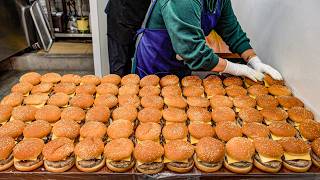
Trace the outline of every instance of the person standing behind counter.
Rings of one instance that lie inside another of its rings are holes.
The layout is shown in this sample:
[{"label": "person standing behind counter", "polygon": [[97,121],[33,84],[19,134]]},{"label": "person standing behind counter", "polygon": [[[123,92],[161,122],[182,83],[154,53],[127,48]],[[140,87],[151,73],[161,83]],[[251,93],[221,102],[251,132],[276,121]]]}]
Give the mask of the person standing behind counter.
[{"label": "person standing behind counter", "polygon": [[[258,56],[250,45],[250,41],[241,27],[232,9],[231,0],[152,0],[148,12],[138,36],[135,56],[133,59],[132,73],[136,73],[141,77],[151,74],[155,74],[162,76],[173,73],[181,77],[189,75],[192,70],[198,70],[219,72],[239,76],[245,76],[255,81],[264,79],[263,73],[270,74],[274,79],[281,80],[282,76],[279,72],[270,66],[262,63]],[[243,59],[248,63],[247,65],[237,64],[218,57],[206,44],[205,38],[213,29],[218,33],[227,44],[232,52],[240,54]]]}]

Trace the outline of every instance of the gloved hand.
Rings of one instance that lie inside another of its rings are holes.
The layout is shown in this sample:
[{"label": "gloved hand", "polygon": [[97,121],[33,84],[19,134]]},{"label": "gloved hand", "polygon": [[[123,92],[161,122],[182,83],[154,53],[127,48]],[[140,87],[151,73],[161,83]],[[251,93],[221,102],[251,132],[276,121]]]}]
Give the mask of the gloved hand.
[{"label": "gloved hand", "polygon": [[262,63],[259,57],[258,56],[254,56],[256,57],[251,58],[248,63],[251,67],[257,71],[262,73],[266,73],[270,75],[273,79],[277,80],[281,80],[283,79],[280,73],[275,69],[269,65]]},{"label": "gloved hand", "polygon": [[264,75],[262,73],[255,70],[246,65],[233,63],[229,61],[226,61],[227,63],[225,70],[221,73],[227,73],[236,76],[243,76],[247,77],[256,82],[258,81],[262,81],[264,77]]}]

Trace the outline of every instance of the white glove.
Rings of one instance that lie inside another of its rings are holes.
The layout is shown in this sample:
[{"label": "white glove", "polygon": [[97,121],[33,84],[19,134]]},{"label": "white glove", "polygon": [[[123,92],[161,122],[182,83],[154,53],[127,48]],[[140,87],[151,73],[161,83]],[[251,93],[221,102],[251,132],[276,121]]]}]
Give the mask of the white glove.
[{"label": "white glove", "polygon": [[229,61],[225,61],[227,62],[227,65],[225,69],[222,73],[227,73],[236,76],[243,76],[247,77],[256,82],[258,81],[262,81],[264,77],[265,76],[261,73],[253,69],[246,65],[233,63]]},{"label": "white glove", "polygon": [[269,74],[273,79],[277,80],[281,80],[283,79],[280,73],[275,69],[269,65],[262,63],[259,57],[255,56],[256,57],[251,58],[248,63],[248,65],[249,65],[254,69],[258,71],[258,72],[265,73]]}]

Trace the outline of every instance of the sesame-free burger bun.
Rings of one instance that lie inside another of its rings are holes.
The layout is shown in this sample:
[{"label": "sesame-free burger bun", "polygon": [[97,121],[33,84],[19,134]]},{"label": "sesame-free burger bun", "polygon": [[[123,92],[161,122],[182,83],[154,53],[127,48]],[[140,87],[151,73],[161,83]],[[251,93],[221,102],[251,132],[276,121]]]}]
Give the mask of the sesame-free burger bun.
[{"label": "sesame-free burger bun", "polygon": [[61,83],[74,83],[76,85],[80,84],[81,80],[81,77],[79,75],[71,74],[65,74],[67,75],[63,75],[61,78]]},{"label": "sesame-free burger bun", "polygon": [[129,138],[133,133],[133,127],[134,129],[132,122],[131,122],[127,120],[116,120],[118,121],[113,121],[109,126],[107,130],[108,137],[113,140],[115,139],[124,138]]},{"label": "sesame-free burger bun", "polygon": [[92,84],[96,86],[98,86],[100,83],[100,78],[98,76],[92,75],[86,75],[81,78],[81,83],[84,84]]},{"label": "sesame-free burger bun", "polygon": [[156,75],[150,75],[143,77],[140,81],[140,87],[151,86],[158,86],[160,81],[160,78]]},{"label": "sesame-free burger bun", "polygon": [[97,137],[103,139],[107,132],[107,126],[101,122],[95,121],[88,121],[82,126],[80,130],[80,134],[81,138],[93,137]]},{"label": "sesame-free burger bun", "polygon": [[0,148],[1,146],[0,153],[0,159],[6,161],[0,165],[0,171],[3,171],[9,168],[13,165],[13,155],[12,153],[14,148],[16,144],[13,138],[8,136],[3,136],[5,137],[0,137]]},{"label": "sesame-free burger bun", "polygon": [[137,109],[133,106],[121,106],[123,107],[119,107],[114,110],[113,109],[112,116],[113,121],[119,120],[123,119],[121,120],[127,120],[131,122],[134,122],[136,120],[138,113]]},{"label": "sesame-free burger bun", "polygon": [[44,138],[51,133],[51,129],[52,129],[51,125],[47,121],[41,120],[37,120],[26,126],[23,131],[24,138],[37,138],[41,139]]},{"label": "sesame-free burger bun", "polygon": [[2,123],[8,121],[10,119],[13,108],[14,107],[12,107],[8,105],[0,105],[0,123]]},{"label": "sesame-free burger bun", "polygon": [[181,122],[185,122],[187,119],[187,115],[185,111],[181,109],[176,108],[172,108],[170,107],[165,109],[164,109],[162,113],[164,119],[169,122],[177,122],[177,123]]},{"label": "sesame-free burger bun", "polygon": [[121,81],[121,85],[125,85],[130,84],[139,85],[140,81],[140,77],[136,74],[127,74],[129,75],[124,75],[126,76],[122,77]]},{"label": "sesame-free burger bun", "polygon": [[160,140],[161,128],[160,124],[152,122],[146,122],[148,123],[143,123],[138,126],[135,131],[135,136],[137,140],[141,141],[150,140],[154,141],[158,141]]},{"label": "sesame-free burger bun", "polygon": [[188,117],[190,121],[194,121],[209,122],[211,121],[211,114],[206,108],[196,107],[189,107],[187,111],[187,117]]},{"label": "sesame-free burger bun", "polygon": [[160,123],[160,121],[162,117],[162,112],[160,110],[152,108],[145,108],[141,110],[140,110],[138,114],[138,120],[143,123],[149,122]]},{"label": "sesame-free burger bun", "polygon": [[25,126],[24,122],[17,120],[12,120],[6,123],[2,126],[0,128],[0,137],[7,136],[11,137],[15,139],[19,137],[22,134],[25,127]]},{"label": "sesame-free burger bun", "polygon": [[188,76],[184,77],[181,81],[181,83],[183,87],[194,86],[200,86],[202,85],[202,81],[199,76]]},{"label": "sesame-free burger bun", "polygon": [[53,137],[65,137],[73,140],[77,138],[79,134],[80,130],[80,126],[77,122],[68,120],[61,120],[57,122],[56,122],[53,127],[52,130]]},{"label": "sesame-free burger bun", "polygon": [[84,109],[88,109],[93,105],[94,101],[94,99],[92,95],[82,94],[78,94],[72,98],[69,102],[71,106],[72,106],[78,107]]},{"label": "sesame-free burger bun", "polygon": [[219,139],[225,142],[227,142],[231,139],[235,137],[242,137],[242,132],[241,128],[234,122],[227,121],[218,123],[215,128],[216,134]]},{"label": "sesame-free burger bun", "polygon": [[108,122],[110,117],[111,112],[110,111],[108,107],[102,106],[95,106],[93,107],[87,111],[86,116],[86,121],[98,121],[104,123]]},{"label": "sesame-free burger bun", "polygon": [[108,83],[114,84],[115,85],[119,85],[121,81],[121,77],[119,75],[115,74],[110,74],[103,76],[101,80],[101,84]]},{"label": "sesame-free burger bun", "polygon": [[162,87],[164,87],[174,85],[178,85],[179,83],[179,78],[175,75],[167,75],[163,77],[162,77],[160,81],[161,88]]},{"label": "sesame-free burger bun", "polygon": [[31,72],[27,73],[21,76],[19,81],[21,82],[25,82],[29,83],[33,85],[36,85],[40,83],[41,79],[41,75],[38,73],[34,72]]},{"label": "sesame-free burger bun", "polygon": [[50,123],[54,123],[58,121],[60,119],[61,115],[61,109],[59,107],[51,105],[46,105],[40,109],[36,111],[35,118],[37,120],[44,120]]},{"label": "sesame-free burger bun", "polygon": [[64,109],[63,110],[61,114],[61,119],[68,120],[72,120],[78,122],[80,122],[85,119],[85,115],[86,115],[84,110],[78,107],[68,107]]}]

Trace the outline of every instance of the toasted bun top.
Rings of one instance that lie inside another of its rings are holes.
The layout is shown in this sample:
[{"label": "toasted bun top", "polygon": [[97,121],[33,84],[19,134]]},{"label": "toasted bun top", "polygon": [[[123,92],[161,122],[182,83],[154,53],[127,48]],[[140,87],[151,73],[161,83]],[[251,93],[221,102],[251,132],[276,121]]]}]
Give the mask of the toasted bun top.
[{"label": "toasted bun top", "polygon": [[54,161],[59,161],[63,160],[72,154],[74,150],[74,146],[73,141],[67,138],[61,137],[63,138],[58,138],[51,141],[46,144],[43,149],[42,152],[43,155],[45,160],[56,162]]},{"label": "toasted bun top", "polygon": [[158,159],[159,158],[161,158],[164,153],[164,149],[159,143],[149,140],[147,140],[137,144],[134,150],[134,156],[138,161],[148,163],[148,162],[152,162]]},{"label": "toasted bun top", "polygon": [[48,123],[53,123],[59,120],[61,116],[61,111],[59,107],[51,105],[46,105],[40,109],[37,112],[36,110],[35,119],[38,120],[44,120],[50,122]]},{"label": "toasted bun top", "polygon": [[213,127],[211,125],[203,123],[198,122],[194,122],[190,124],[189,124],[188,128],[190,135],[198,139],[200,139],[204,137],[213,137],[215,135],[215,131]]},{"label": "toasted bun top", "polygon": [[159,87],[155,86],[145,86],[141,88],[139,92],[139,96],[141,97],[150,96],[158,96],[160,95],[160,91],[161,91]]},{"label": "toasted bun top", "polygon": [[249,107],[254,108],[256,105],[256,100],[249,96],[239,96],[234,98],[233,99],[233,103],[235,107],[240,108],[244,108]]},{"label": "toasted bun top", "polygon": [[187,126],[183,123],[173,123],[171,124],[167,124],[163,127],[162,132],[163,137],[167,140],[171,140],[182,139],[186,138],[188,134],[188,130]]},{"label": "toasted bun top", "polygon": [[46,94],[34,94],[27,96],[24,100],[24,104],[29,105],[36,105],[45,104],[49,98],[50,97]]},{"label": "toasted bun top", "polygon": [[73,83],[60,83],[56,85],[55,85],[53,89],[55,93],[59,93],[59,92],[67,94],[73,94],[75,92],[76,88],[75,84]]},{"label": "toasted bun top", "polygon": [[217,126],[215,128],[216,133],[218,138],[226,142],[235,137],[241,137],[242,135],[242,131],[241,129],[236,123],[228,121],[224,121],[224,122],[217,123]]},{"label": "toasted bun top", "polygon": [[137,117],[138,113],[137,109],[133,106],[121,106],[123,107],[119,107],[114,110],[113,109],[112,116],[113,120],[117,120],[122,119],[127,120],[133,122]]},{"label": "toasted bun top", "polygon": [[163,87],[161,91],[161,95],[164,97],[173,96],[180,96],[182,93],[182,91],[180,87],[176,85],[170,85],[172,86],[167,86]]},{"label": "toasted bun top", "polygon": [[14,147],[15,147],[16,144],[13,138],[8,136],[3,136],[5,137],[0,137],[0,160],[4,160],[8,158],[12,152]]},{"label": "toasted bun top", "polygon": [[39,84],[33,87],[31,91],[32,94],[43,93],[49,93],[53,87],[53,83],[42,83],[40,84]]},{"label": "toasted bun top", "polygon": [[84,110],[78,107],[68,107],[64,109],[63,110],[61,114],[61,119],[70,120],[72,120],[78,122],[84,120],[85,116],[85,114]]},{"label": "toasted bun top", "polygon": [[61,75],[57,73],[47,73],[41,76],[41,82],[48,83],[58,83],[61,79]]},{"label": "toasted bun top", "polygon": [[91,137],[97,137],[102,138],[106,135],[107,131],[107,129],[106,125],[101,122],[93,121],[88,121],[81,127],[80,132],[80,136],[84,138]]},{"label": "toasted bun top", "polygon": [[262,85],[256,84],[258,85],[253,85],[248,88],[248,93],[251,95],[256,96],[263,95],[267,95],[269,92],[267,88],[263,85]]},{"label": "toasted bun top", "polygon": [[213,109],[211,114],[212,116],[212,120],[216,122],[217,123],[227,121],[235,121],[235,113],[231,108],[227,107],[218,107],[214,109]]},{"label": "toasted bun top", "polygon": [[274,108],[278,106],[279,104],[278,100],[274,97],[270,95],[260,95],[256,97],[257,105],[261,107],[262,108]]},{"label": "toasted bun top", "polygon": [[110,115],[111,113],[108,107],[102,106],[95,106],[93,107],[87,111],[86,117],[86,121],[97,121],[102,122],[104,123],[109,121]]},{"label": "toasted bun top", "polygon": [[318,156],[320,156],[320,138],[318,138],[314,140],[311,145],[313,152]]},{"label": "toasted bun top", "polygon": [[285,122],[272,122],[268,127],[271,133],[277,136],[284,137],[292,137],[296,135],[296,129],[292,126],[289,124]]},{"label": "toasted bun top", "polygon": [[251,159],[255,152],[255,148],[253,143],[249,140],[247,138],[239,137],[235,137],[231,139],[226,143],[226,153],[231,157],[236,160],[241,161],[246,161],[250,159]]},{"label": "toasted bun top", "polygon": [[205,138],[201,138],[197,144],[195,150],[198,158],[203,161],[205,162],[214,163],[219,162],[224,158],[225,152],[225,145],[220,141],[214,138],[210,137],[203,137]]},{"label": "toasted bun top", "polygon": [[299,127],[300,133],[303,137],[311,141],[312,141],[320,137],[320,123],[313,120],[305,120],[305,121],[301,123]]},{"label": "toasted bun top", "polygon": [[85,94],[92,95],[96,93],[96,86],[93,84],[82,84],[76,87],[76,94]]},{"label": "toasted bun top", "polygon": [[107,132],[108,136],[112,139],[127,138],[131,135],[132,135],[133,131],[133,126],[132,122],[131,122],[127,120],[116,120],[118,121],[113,121],[111,125],[110,124],[107,130]]},{"label": "toasted bun top", "polygon": [[263,117],[259,111],[254,108],[242,108],[239,113],[239,115],[238,113],[239,117],[243,120],[241,121],[248,122],[256,122],[261,123],[263,121]]},{"label": "toasted bun top", "polygon": [[129,75],[125,75],[121,80],[121,85],[132,84],[134,84],[139,85],[140,81],[140,77],[136,74],[127,74]]},{"label": "toasted bun top", "polygon": [[121,77],[119,75],[115,74],[110,74],[103,76],[103,78],[101,80],[101,84],[108,83],[114,84],[115,85],[119,85],[121,81]]},{"label": "toasted bun top", "polygon": [[139,92],[139,86],[135,84],[126,84],[128,85],[124,85],[119,88],[119,95],[137,95]]},{"label": "toasted bun top", "polygon": [[282,147],[281,144],[276,141],[267,138],[263,138],[262,137],[258,138],[255,138],[254,141],[255,148],[258,153],[264,156],[270,157],[273,158],[280,158],[283,154],[284,152]]},{"label": "toasted bun top", "polygon": [[104,149],[104,154],[108,160],[118,161],[122,160],[131,156],[134,149],[134,145],[132,141],[126,138],[119,138],[121,139],[117,139],[113,140],[106,145]]},{"label": "toasted bun top", "polygon": [[181,96],[168,96],[164,97],[164,103],[169,107],[181,108],[182,109],[187,107],[187,104],[186,99]]},{"label": "toasted bun top", "polygon": [[46,121],[42,120],[38,120],[33,122],[32,123],[27,125],[24,129],[23,132],[24,137],[27,138],[40,138],[40,139],[45,137],[49,134],[50,134],[52,128],[50,124]]},{"label": "toasted bun top", "polygon": [[212,96],[210,99],[210,103],[212,108],[221,107],[228,107],[232,108],[233,107],[233,103],[231,99],[229,97],[221,95],[214,95],[216,96]]},{"label": "toasted bun top", "polygon": [[188,142],[181,140],[173,140],[171,141],[170,141],[164,145],[165,156],[169,159],[171,160],[178,161],[185,160],[191,158],[194,152],[194,147]]},{"label": "toasted bun top", "polygon": [[21,82],[17,84],[16,84],[11,88],[11,92],[15,92],[23,94],[26,94],[30,92],[33,87],[33,85],[27,82]]},{"label": "toasted bun top", "polygon": [[299,99],[295,97],[291,96],[278,96],[277,99],[279,102],[279,104],[285,108],[289,109],[295,107],[303,107],[304,105],[304,103]]},{"label": "toasted bun top", "polygon": [[287,119],[288,117],[288,113],[282,109],[280,108],[265,108],[260,111],[265,120],[274,121],[283,121]]},{"label": "toasted bun top", "polygon": [[101,138],[93,138],[89,137],[80,141],[75,147],[74,151],[76,156],[82,158],[80,159],[89,160],[95,158],[100,155],[103,154],[104,150],[104,144]]},{"label": "toasted bun top", "polygon": [[65,137],[71,139],[75,139],[79,134],[80,129],[80,125],[77,122],[68,120],[61,120],[57,122],[53,125],[52,132],[55,136],[60,137]]},{"label": "toasted bun top", "polygon": [[11,106],[7,105],[0,105],[0,122],[4,122],[9,120],[11,116],[11,113],[13,109]]},{"label": "toasted bun top", "polygon": [[226,87],[226,89],[225,89],[228,96],[232,97],[243,96],[247,95],[247,90],[244,88],[240,86],[235,85],[231,85],[231,86]]},{"label": "toasted bun top", "polygon": [[109,108],[111,108],[115,107],[118,103],[118,99],[115,95],[109,94],[103,94],[105,95],[101,95],[95,98],[94,103],[97,106],[105,106]]},{"label": "toasted bun top", "polygon": [[27,106],[19,106],[14,108],[12,112],[12,118],[16,120],[24,121],[26,122],[35,120],[35,115],[38,110],[37,108],[29,105],[25,105]]},{"label": "toasted bun top", "polygon": [[187,103],[189,106],[190,107],[199,107],[206,108],[210,106],[210,102],[207,98],[203,97],[187,97]]},{"label": "toasted bun top", "polygon": [[118,98],[119,106],[126,106],[130,105],[136,107],[136,108],[140,106],[140,100],[138,96],[136,95],[119,95]]},{"label": "toasted bun top", "polygon": [[163,87],[164,87],[172,85],[178,85],[179,83],[179,78],[175,75],[165,75],[167,76],[162,77],[160,81],[160,85]]},{"label": "toasted bun top", "polygon": [[183,90],[183,95],[187,97],[198,97],[204,95],[204,88],[201,86],[187,86],[189,87],[184,87]]},{"label": "toasted bun top", "polygon": [[280,85],[284,85],[284,81],[282,80],[276,80],[272,78],[269,74],[265,74],[264,80],[270,85],[274,85],[275,84]]},{"label": "toasted bun top", "polygon": [[52,95],[47,102],[48,105],[54,105],[60,107],[67,105],[69,101],[69,96],[67,94],[61,93],[57,93],[53,95]]},{"label": "toasted bun top", "polygon": [[278,141],[281,145],[283,148],[285,152],[292,154],[304,154],[309,152],[310,150],[310,145],[306,143],[306,142],[301,139],[299,139],[292,137],[285,137]]},{"label": "toasted bun top", "polygon": [[158,96],[146,96],[141,98],[141,105],[145,108],[151,108],[162,109],[164,105],[164,99],[163,101],[162,97]]},{"label": "toasted bun top", "polygon": [[232,76],[228,77],[223,80],[223,84],[226,86],[236,85],[238,86],[242,86],[243,84],[243,82],[241,78],[236,76]]},{"label": "toasted bun top", "polygon": [[205,87],[209,85],[222,86],[222,81],[220,77],[215,75],[211,75],[209,76],[204,79],[203,80],[203,84]]},{"label": "toasted bun top", "polygon": [[242,129],[242,133],[248,137],[252,138],[263,137],[269,137],[270,132],[268,128],[264,125],[260,123],[258,123],[252,122],[254,123],[247,123],[243,124]]},{"label": "toasted bun top", "polygon": [[205,86],[205,91],[208,97],[216,95],[223,95],[223,97],[226,93],[225,88],[224,90],[223,86],[218,85],[214,85],[210,84],[210,85]]},{"label": "toasted bun top", "polygon": [[312,112],[302,107],[294,107],[288,110],[288,112],[289,118],[294,121],[300,123],[298,122],[302,122],[307,119],[314,119],[314,116]]},{"label": "toasted bun top", "polygon": [[20,93],[12,93],[6,96],[2,99],[0,104],[2,105],[6,105],[14,107],[17,106],[21,105],[22,101],[23,103],[24,98],[22,94]]},{"label": "toasted bun top", "polygon": [[191,76],[188,76],[184,77],[181,81],[182,86],[186,87],[189,86],[201,86],[202,82],[202,81],[199,76],[194,76],[195,75]]},{"label": "toasted bun top", "polygon": [[138,140],[142,141],[147,140],[159,140],[161,132],[161,128],[160,124],[151,122],[146,122],[148,123],[143,123],[138,126],[135,132],[135,136]]},{"label": "toasted bun top", "polygon": [[79,75],[71,74],[65,74],[67,75],[63,75],[61,79],[61,83],[73,83],[77,85],[80,84],[81,80],[81,77]]},{"label": "toasted bun top", "polygon": [[81,83],[86,84],[92,84],[96,86],[100,84],[100,78],[98,76],[92,75],[86,75],[81,78]]},{"label": "toasted bun top", "polygon": [[144,123],[147,122],[152,122],[159,123],[162,117],[162,112],[160,110],[152,108],[145,108],[141,110],[140,110],[138,114],[138,119],[139,121]]},{"label": "toasted bun top", "polygon": [[187,111],[187,115],[190,121],[195,121],[210,122],[211,120],[211,114],[206,108],[196,107],[189,107]]},{"label": "toasted bun top", "polygon": [[12,120],[6,123],[2,126],[0,128],[0,137],[5,136],[9,136],[13,138],[16,138],[22,134],[25,127],[25,126],[24,122],[17,120]]},{"label": "toasted bun top", "polygon": [[169,107],[169,108],[164,109],[163,112],[163,117],[166,121],[173,122],[185,122],[187,119],[187,115],[185,111],[181,109]]},{"label": "toasted bun top", "polygon": [[74,106],[79,107],[83,109],[86,109],[92,106],[94,102],[94,98],[90,95],[84,94],[78,94],[72,98],[69,102],[71,106]]},{"label": "toasted bun top", "polygon": [[246,77],[244,77],[244,80],[245,84],[250,86],[257,85],[262,85],[265,83],[262,81],[258,81],[256,82]]},{"label": "toasted bun top", "polygon": [[29,83],[33,85],[36,85],[40,83],[41,79],[41,75],[39,73],[33,72],[29,72],[25,74],[20,77],[20,82],[25,82]]},{"label": "toasted bun top", "polygon": [[280,85],[273,85],[269,87],[268,90],[270,94],[277,96],[290,96],[292,93],[290,89],[288,87]]},{"label": "toasted bun top", "polygon": [[41,153],[44,146],[44,144],[43,140],[35,138],[31,138],[29,139],[25,139],[18,143],[15,147],[13,151],[13,154],[15,158],[21,160],[36,159]]},{"label": "toasted bun top", "polygon": [[160,79],[157,75],[149,75],[144,77],[143,77],[140,82],[140,87],[151,86],[155,86],[159,85]]}]

